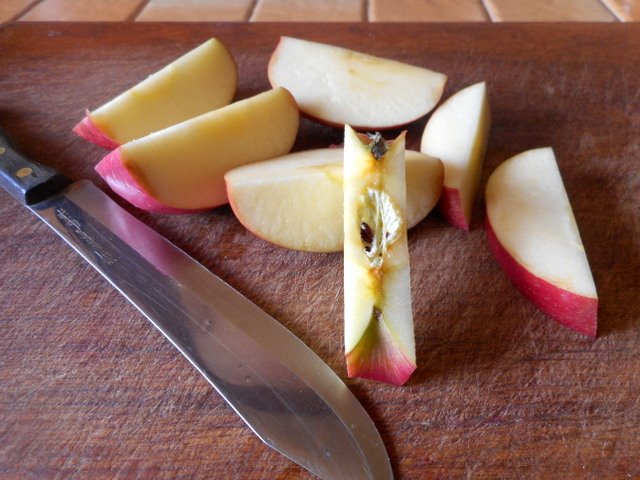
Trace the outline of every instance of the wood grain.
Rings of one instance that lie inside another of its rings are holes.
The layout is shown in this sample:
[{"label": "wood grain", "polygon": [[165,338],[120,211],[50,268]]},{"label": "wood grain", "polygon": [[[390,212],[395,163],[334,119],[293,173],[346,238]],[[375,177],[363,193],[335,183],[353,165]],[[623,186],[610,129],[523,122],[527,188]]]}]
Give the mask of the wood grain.
[{"label": "wood grain", "polygon": [[[554,146],[601,297],[600,337],[592,342],[550,321],[515,290],[493,260],[481,227],[483,202],[476,203],[470,234],[458,231],[432,215],[409,236],[419,368],[404,389],[360,380],[346,380],[379,427],[399,479],[639,478],[640,474],[640,240],[640,136],[640,24],[435,25],[394,25],[216,24],[11,24],[0,29],[0,122],[35,160],[57,167],[72,178],[88,177],[106,189],[92,168],[105,153],[70,133],[86,107],[94,108],[212,35],[228,44],[240,68],[239,99],[268,88],[265,65],[281,33],[327,42],[430,67],[450,75],[444,97],[481,79],[488,82],[493,121],[482,184],[501,161],[527,148]],[[142,479],[307,479],[310,475],[260,443],[208,385],[129,304],[31,214],[0,191],[0,477],[10,479],[41,478]],[[342,256],[291,252],[268,244],[244,230],[227,207],[194,216],[151,215],[126,207],[250,298],[296,333],[344,379],[342,351]],[[341,131],[303,121],[295,150],[341,142]],[[417,148],[425,118],[408,127],[409,147]]]},{"label": "wood grain", "polygon": [[599,0],[539,0],[535,2],[530,2],[507,0],[483,0],[485,6],[492,21],[497,22],[534,22],[538,21],[547,22],[575,21],[586,22],[605,22],[615,21],[615,18]]},{"label": "wood grain", "polygon": [[310,2],[306,0],[257,0],[250,18],[251,22],[349,22],[366,21],[366,2],[362,0],[325,0],[317,2]]},{"label": "wood grain", "polygon": [[372,22],[463,22],[488,21],[489,19],[481,0],[434,0],[427,2],[420,0],[396,0],[392,2],[385,0],[368,0],[368,19]]},{"label": "wood grain", "polygon": [[36,5],[20,18],[21,21],[64,21],[68,22],[77,21],[94,21],[98,22],[111,21],[126,21],[140,7],[144,0],[111,0],[108,2],[101,0],[44,0]]},{"label": "wood grain", "polygon": [[196,22],[239,22],[246,21],[251,13],[255,0],[182,0],[149,0],[135,20],[140,22],[145,21]]},{"label": "wood grain", "polygon": [[0,23],[6,22],[14,18],[19,17],[21,13],[28,9],[34,2],[34,0],[5,0],[0,3]]},{"label": "wood grain", "polygon": [[640,0],[602,0],[602,1],[620,21],[629,22],[640,21]]}]

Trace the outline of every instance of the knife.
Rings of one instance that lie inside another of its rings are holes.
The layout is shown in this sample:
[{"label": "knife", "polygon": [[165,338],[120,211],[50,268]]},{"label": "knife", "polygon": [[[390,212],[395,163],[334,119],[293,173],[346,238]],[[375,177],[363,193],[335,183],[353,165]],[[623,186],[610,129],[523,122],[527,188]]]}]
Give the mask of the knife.
[{"label": "knife", "polygon": [[124,210],[88,180],[73,182],[53,169],[29,160],[16,149],[6,133],[0,129],[0,185],[48,225],[134,305],[197,369],[264,443],[323,479],[393,479],[390,462],[381,438],[370,417],[340,378],[301,341],[278,322],[192,258]]}]

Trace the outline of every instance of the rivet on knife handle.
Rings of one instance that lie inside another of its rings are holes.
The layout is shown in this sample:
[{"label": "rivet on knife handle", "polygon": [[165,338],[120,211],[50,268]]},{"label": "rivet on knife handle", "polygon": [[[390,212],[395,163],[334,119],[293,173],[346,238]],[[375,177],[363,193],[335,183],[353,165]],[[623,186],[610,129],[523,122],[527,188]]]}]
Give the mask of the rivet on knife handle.
[{"label": "rivet on knife handle", "polygon": [[0,186],[4,187],[9,193],[25,205],[32,205],[46,199],[70,184],[70,179],[51,168],[29,160],[12,146],[8,136],[4,130],[0,129]]}]

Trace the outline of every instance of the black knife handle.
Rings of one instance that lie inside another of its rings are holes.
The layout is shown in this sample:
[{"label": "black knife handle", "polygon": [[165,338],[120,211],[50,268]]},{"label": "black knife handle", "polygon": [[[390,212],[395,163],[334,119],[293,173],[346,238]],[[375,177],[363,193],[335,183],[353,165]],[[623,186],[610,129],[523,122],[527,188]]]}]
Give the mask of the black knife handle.
[{"label": "black knife handle", "polygon": [[5,131],[0,128],[0,185],[23,204],[32,205],[48,198],[62,189],[71,182],[68,178],[51,168],[29,160],[14,147],[13,143]]}]

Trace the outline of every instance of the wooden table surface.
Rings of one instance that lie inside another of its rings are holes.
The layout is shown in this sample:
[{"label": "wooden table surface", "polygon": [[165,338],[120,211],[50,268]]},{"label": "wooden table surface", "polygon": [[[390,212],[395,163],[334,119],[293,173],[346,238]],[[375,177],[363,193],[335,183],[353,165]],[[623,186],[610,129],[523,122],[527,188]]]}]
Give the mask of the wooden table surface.
[{"label": "wooden table surface", "polygon": [[175,22],[278,22],[423,22],[560,22],[609,22],[614,21],[631,22],[640,20],[640,0],[523,0],[268,0],[45,0],[1,0],[0,5],[0,23],[14,20],[30,22],[48,21]]},{"label": "wooden table surface", "polygon": [[[0,122],[33,159],[57,167],[72,178],[89,178],[107,190],[92,169],[105,152],[75,137],[70,130],[87,108],[94,108],[212,35],[226,42],[239,64],[239,99],[267,89],[266,65],[281,33],[332,43],[425,66],[449,74],[445,98],[465,85],[487,80],[493,119],[482,185],[499,162],[529,148],[553,145],[591,264],[601,300],[599,337],[592,341],[555,324],[520,295],[494,262],[482,230],[483,202],[480,194],[469,234],[459,231],[432,214],[410,233],[412,285],[419,367],[407,386],[400,388],[362,380],[346,380],[381,431],[398,479],[586,478],[616,479],[640,477],[640,152],[640,24],[420,25],[324,24],[7,24],[0,31]],[[0,475],[3,479],[47,478],[80,479],[307,479],[311,475],[262,444],[200,376],[142,316],[37,219],[2,190],[0,200]],[[152,215],[127,207],[133,214],[177,244],[292,330],[345,379],[342,346],[342,255],[286,251],[258,239],[240,225],[228,207],[190,216]],[[295,150],[341,142],[342,131],[303,121]],[[426,118],[408,126],[408,145],[416,149]]]}]

